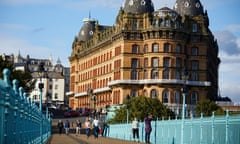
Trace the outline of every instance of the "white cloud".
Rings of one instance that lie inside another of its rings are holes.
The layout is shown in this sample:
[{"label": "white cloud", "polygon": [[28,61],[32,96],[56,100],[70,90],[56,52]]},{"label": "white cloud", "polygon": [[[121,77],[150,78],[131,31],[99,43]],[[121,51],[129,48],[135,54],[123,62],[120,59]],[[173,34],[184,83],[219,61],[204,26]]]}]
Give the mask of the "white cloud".
[{"label": "white cloud", "polygon": [[10,36],[6,34],[0,34],[0,49],[1,53],[11,54],[12,52],[14,55],[19,54],[16,52],[20,52],[24,56],[28,55],[28,54],[32,57],[38,57],[40,55],[49,57],[48,56],[48,54],[45,54],[50,51],[51,51],[51,49],[47,47],[41,46],[37,46],[32,44],[28,41],[23,39],[12,36]]},{"label": "white cloud", "polygon": [[235,29],[235,31],[239,29],[239,26],[235,25],[230,25],[223,31],[219,31],[214,33],[218,42],[219,48],[219,54],[221,61],[219,71],[219,90],[221,94],[223,97],[227,96],[232,99],[232,101],[236,102],[240,102],[240,75],[239,71],[240,65],[240,38],[235,35],[234,31]]},{"label": "white cloud", "polygon": [[240,32],[240,24],[231,24],[227,26],[226,29],[232,32]]},{"label": "white cloud", "polygon": [[227,54],[232,56],[233,55],[239,55],[240,53],[240,48],[238,44],[238,38],[230,31],[224,30],[226,31],[219,31],[214,33],[217,39],[220,51],[222,51]]}]

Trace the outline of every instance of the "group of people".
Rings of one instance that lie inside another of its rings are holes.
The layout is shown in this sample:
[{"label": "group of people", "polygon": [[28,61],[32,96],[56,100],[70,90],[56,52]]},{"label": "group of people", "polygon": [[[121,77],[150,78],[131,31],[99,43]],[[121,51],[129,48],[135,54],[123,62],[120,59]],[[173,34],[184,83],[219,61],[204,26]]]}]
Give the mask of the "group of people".
[{"label": "group of people", "polygon": [[[103,135],[101,136],[106,136],[108,127],[105,121],[102,126],[99,125],[99,121],[97,116],[95,116],[95,117],[92,121],[91,117],[87,117],[84,124],[85,128],[85,132],[87,137],[89,138],[91,134],[91,130],[92,131],[95,139],[97,139],[99,135],[99,133]],[[154,120],[154,119],[150,113],[148,116],[144,118],[145,128],[145,142],[148,144],[150,143],[150,136],[152,129],[151,125],[151,121]],[[132,130],[134,142],[135,141],[139,142],[139,123],[136,117],[132,122]],[[58,125],[59,130],[59,134],[62,134],[63,127],[65,130],[65,132],[68,136],[70,127],[70,123],[67,119],[63,124],[63,121],[59,120]],[[82,126],[81,122],[82,121],[78,120],[76,122],[76,135],[80,134],[80,130]]]},{"label": "group of people", "polygon": [[92,130],[94,137],[94,138],[98,138],[99,134],[103,135],[101,136],[106,136],[107,132],[108,125],[107,124],[105,121],[103,122],[102,126],[100,126],[99,121],[97,116],[95,116],[95,118],[93,120],[89,117],[86,118],[85,123],[86,132],[86,136],[89,137],[91,133]]},{"label": "group of people", "polygon": [[[65,129],[65,132],[68,136],[70,127],[70,123],[67,119],[64,123],[62,120],[59,120],[57,125],[59,130],[59,134],[62,134],[63,129]],[[76,120],[76,135],[79,134],[80,134],[81,122],[80,120]]]},{"label": "group of people", "polygon": [[[144,118],[145,128],[145,142],[148,144],[150,144],[150,136],[152,129],[151,125],[151,121],[154,120],[154,119],[151,114],[148,114],[148,116]],[[139,123],[137,119],[138,118],[134,118],[134,120],[132,122],[132,130],[134,142],[135,141],[139,142]]]},{"label": "group of people", "polygon": [[[86,131],[86,135],[88,138],[91,134],[91,132],[93,132],[94,138],[98,138],[99,134],[102,134],[102,136],[106,136],[107,132],[107,127],[108,127],[106,122],[102,122],[104,123],[100,126],[100,124],[97,116],[95,116],[93,120],[91,117],[87,117],[84,123],[85,133]],[[61,134],[63,133],[63,129],[65,129],[65,132],[68,136],[70,127],[70,123],[67,119],[64,123],[62,120],[59,120],[57,125],[59,130],[59,134]],[[80,120],[76,120],[76,124],[75,122],[76,128],[76,137],[79,133],[80,135],[80,131],[82,127],[82,124]]]}]

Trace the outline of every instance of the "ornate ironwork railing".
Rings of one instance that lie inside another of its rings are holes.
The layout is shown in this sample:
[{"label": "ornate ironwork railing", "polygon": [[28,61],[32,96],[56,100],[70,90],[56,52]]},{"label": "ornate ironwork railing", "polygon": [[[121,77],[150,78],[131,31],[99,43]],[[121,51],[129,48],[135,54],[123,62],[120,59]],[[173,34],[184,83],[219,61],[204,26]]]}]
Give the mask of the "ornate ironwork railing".
[{"label": "ornate ironwork railing", "polygon": [[29,144],[27,143],[41,144],[45,143],[50,138],[51,134],[51,119],[47,111],[46,114],[42,114],[39,109],[34,102],[32,102],[30,98],[28,98],[26,92],[25,94],[23,88],[18,88],[18,81],[13,79],[12,86],[9,79],[10,75],[10,71],[8,69],[4,69],[3,74],[4,75],[3,79],[0,79],[0,136],[0,143],[3,144]]}]

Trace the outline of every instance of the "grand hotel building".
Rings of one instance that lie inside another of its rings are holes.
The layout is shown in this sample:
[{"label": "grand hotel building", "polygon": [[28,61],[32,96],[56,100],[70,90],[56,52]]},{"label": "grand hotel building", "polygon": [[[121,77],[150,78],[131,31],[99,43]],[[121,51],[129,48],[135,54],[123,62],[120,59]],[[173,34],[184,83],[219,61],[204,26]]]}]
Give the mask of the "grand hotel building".
[{"label": "grand hotel building", "polygon": [[157,98],[177,114],[181,113],[182,103],[182,87],[187,85],[186,105],[187,113],[192,112],[196,102],[202,99],[208,98],[213,100],[217,98],[218,88],[218,71],[220,60],[218,57],[218,44],[209,28],[209,21],[207,12],[204,10],[200,0],[177,0],[173,8],[163,7],[159,9],[155,10],[151,0],[126,0],[124,6],[120,8],[114,26],[108,26],[100,25],[96,19],[89,18],[84,19],[84,23],[74,40],[72,46],[72,52],[69,58],[71,66],[70,83],[70,92],[66,94],[69,96],[69,104],[73,109],[81,107],[92,107],[93,105],[99,108],[109,105],[122,104],[127,95],[134,97],[140,96],[144,96],[152,98]]}]

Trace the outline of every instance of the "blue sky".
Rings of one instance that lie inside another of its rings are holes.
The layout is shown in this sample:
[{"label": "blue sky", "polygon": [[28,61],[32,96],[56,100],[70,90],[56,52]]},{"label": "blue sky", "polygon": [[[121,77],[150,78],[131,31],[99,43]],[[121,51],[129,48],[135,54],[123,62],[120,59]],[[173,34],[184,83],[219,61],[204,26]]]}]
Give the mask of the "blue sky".
[{"label": "blue sky", "polygon": [[[0,0],[0,53],[10,54],[12,53],[16,55],[19,51],[24,58],[29,54],[31,58],[48,58],[52,55],[54,64],[59,57],[64,66],[69,66],[68,57],[70,56],[72,47],[71,46],[74,38],[78,33],[83,23],[82,20],[89,16],[89,12],[91,12],[91,17],[97,19],[101,25],[113,25],[119,9],[123,4],[125,0]],[[234,102],[240,102],[240,75],[239,71],[240,65],[240,18],[239,14],[240,0],[201,0],[205,10],[207,10],[210,22],[210,28],[218,42],[219,48],[219,57],[221,58],[221,62],[219,70],[219,82],[220,92],[222,96],[229,96]],[[176,0],[153,0],[155,10],[165,6],[172,8]]]}]

